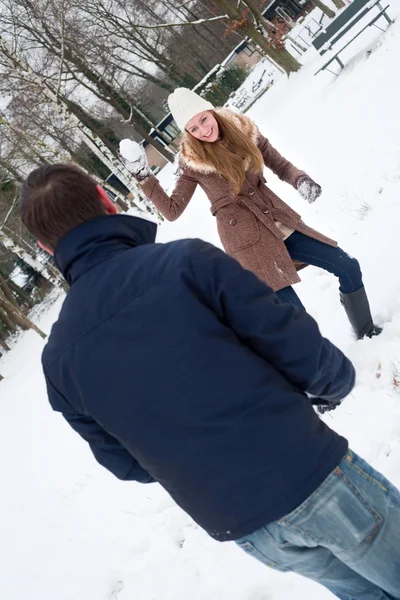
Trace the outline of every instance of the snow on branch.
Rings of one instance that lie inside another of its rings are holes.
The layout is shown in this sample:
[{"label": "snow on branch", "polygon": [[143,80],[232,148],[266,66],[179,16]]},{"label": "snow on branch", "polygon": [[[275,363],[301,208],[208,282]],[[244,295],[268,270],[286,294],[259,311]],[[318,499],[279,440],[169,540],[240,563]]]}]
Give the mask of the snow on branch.
[{"label": "snow on branch", "polygon": [[3,222],[0,226],[0,231],[4,228],[7,223],[7,222],[11,215],[18,200],[19,196],[18,192],[17,192],[14,197],[13,201],[5,217],[4,218]]},{"label": "snow on branch", "polygon": [[200,25],[211,22],[223,19],[229,19],[229,17],[226,13],[225,15],[223,15],[205,19],[201,19],[194,21],[183,22],[175,23],[166,23],[154,25],[146,25],[134,24],[133,27],[135,29],[158,29],[175,27]]},{"label": "snow on branch", "polygon": [[182,2],[184,3],[177,5],[179,6],[174,6],[174,8],[179,10],[179,9],[184,7],[194,1],[195,0],[187,0],[186,2]]},{"label": "snow on branch", "polygon": [[61,46],[60,59],[58,79],[56,94],[57,98],[59,98],[62,82],[62,74],[64,65],[65,43],[65,18],[64,13],[62,17],[61,30]]}]

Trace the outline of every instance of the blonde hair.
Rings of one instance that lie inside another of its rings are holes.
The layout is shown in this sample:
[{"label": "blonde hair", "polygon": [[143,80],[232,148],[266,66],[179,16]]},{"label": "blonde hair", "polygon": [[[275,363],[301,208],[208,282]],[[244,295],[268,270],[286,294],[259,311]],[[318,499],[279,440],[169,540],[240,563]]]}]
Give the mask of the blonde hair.
[{"label": "blonde hair", "polygon": [[262,155],[259,149],[253,141],[230,119],[214,111],[210,111],[213,115],[217,122],[219,127],[220,141],[216,143],[204,142],[197,139],[187,131],[185,137],[185,142],[204,164],[215,168],[218,174],[228,180],[234,193],[238,194],[244,183],[246,170],[250,170],[257,173],[262,173],[264,164]]}]

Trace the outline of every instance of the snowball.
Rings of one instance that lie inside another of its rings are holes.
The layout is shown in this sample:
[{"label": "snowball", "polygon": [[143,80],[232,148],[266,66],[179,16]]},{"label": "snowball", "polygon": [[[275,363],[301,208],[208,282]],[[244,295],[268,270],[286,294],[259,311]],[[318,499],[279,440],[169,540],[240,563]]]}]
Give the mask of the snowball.
[{"label": "snowball", "polygon": [[143,149],[141,145],[134,141],[130,139],[124,139],[120,141],[119,149],[121,154],[124,158],[130,162],[136,162],[141,160],[143,156]]}]

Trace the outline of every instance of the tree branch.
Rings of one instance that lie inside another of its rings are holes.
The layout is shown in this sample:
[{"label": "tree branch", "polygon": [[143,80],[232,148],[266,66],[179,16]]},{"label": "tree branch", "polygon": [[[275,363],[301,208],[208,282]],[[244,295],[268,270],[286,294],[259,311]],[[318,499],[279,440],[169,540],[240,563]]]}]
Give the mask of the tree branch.
[{"label": "tree branch", "polygon": [[220,16],[214,17],[207,19],[201,19],[194,21],[183,22],[175,23],[166,23],[154,25],[145,25],[135,24],[134,27],[138,29],[161,29],[177,27],[186,26],[190,26],[201,25],[209,22],[216,21],[224,19],[229,19],[229,16],[225,14]]},{"label": "tree branch", "polygon": [[65,44],[65,17],[64,12],[62,16],[61,29],[61,42],[60,61],[58,79],[56,94],[57,98],[59,98],[59,96],[61,88],[62,76],[64,60]]},{"label": "tree branch", "polygon": [[19,197],[18,191],[15,195],[11,205],[7,213],[4,218],[2,223],[0,226],[0,231],[3,229],[12,213],[15,206]]}]

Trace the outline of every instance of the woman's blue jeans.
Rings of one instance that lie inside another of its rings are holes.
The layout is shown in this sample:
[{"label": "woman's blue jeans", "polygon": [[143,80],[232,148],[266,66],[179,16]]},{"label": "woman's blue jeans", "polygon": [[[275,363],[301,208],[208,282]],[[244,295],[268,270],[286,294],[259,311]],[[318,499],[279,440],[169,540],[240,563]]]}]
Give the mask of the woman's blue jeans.
[{"label": "woman's blue jeans", "polygon": [[[340,248],[330,246],[307,236],[299,232],[295,231],[284,243],[292,259],[321,268],[335,275],[339,279],[340,287],[340,291],[344,293],[350,293],[358,290],[363,286],[362,275],[358,261],[350,256]],[[292,287],[291,286],[278,290],[277,294],[281,302],[290,303],[302,308],[304,308],[298,296]]]}]

